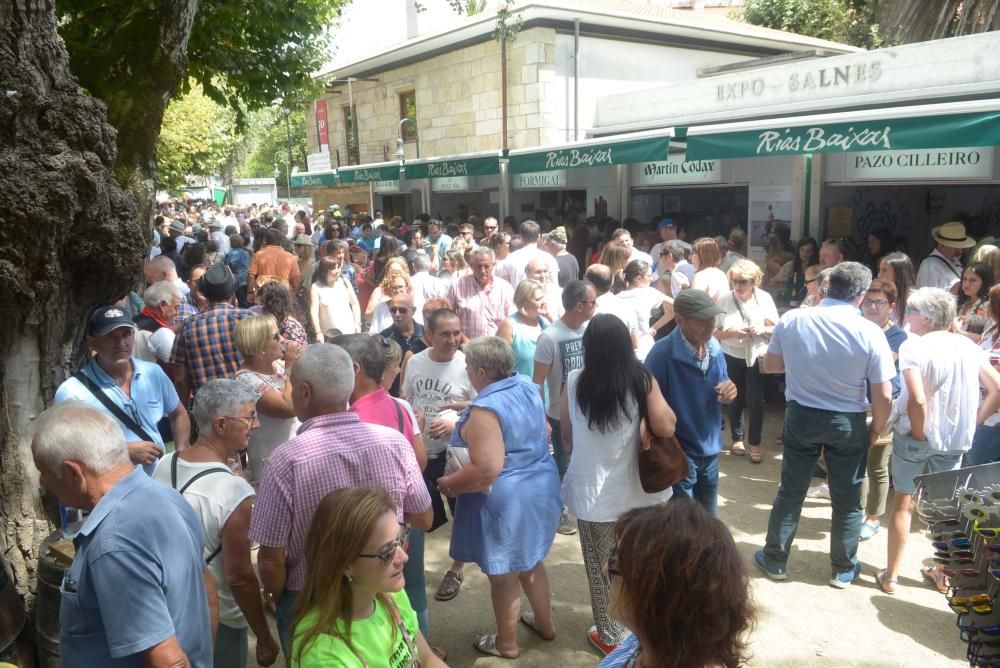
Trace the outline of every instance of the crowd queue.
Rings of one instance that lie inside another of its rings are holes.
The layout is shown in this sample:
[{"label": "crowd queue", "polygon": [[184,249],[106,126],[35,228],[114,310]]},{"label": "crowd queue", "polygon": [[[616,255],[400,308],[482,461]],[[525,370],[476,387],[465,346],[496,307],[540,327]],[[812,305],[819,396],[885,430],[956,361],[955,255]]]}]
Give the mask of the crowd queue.
[{"label": "crowd queue", "polygon": [[[746,568],[717,512],[720,451],[761,463],[766,448],[782,450],[781,480],[755,567],[783,580],[806,494],[826,494],[832,505],[829,585],[845,589],[860,575],[857,547],[888,523],[887,567],[874,575],[884,593],[896,592],[917,474],[1000,460],[1000,377],[994,367],[1000,344],[1000,248],[971,238],[960,221],[933,229],[935,250],[916,266],[888,234],[871,234],[861,251],[843,239],[791,241],[782,223],[769,230],[763,267],[750,259],[743,230],[686,240],[688,227],[662,218],[651,240],[640,225],[592,221],[552,228],[533,221],[402,219],[328,212],[176,206],[158,215],[144,292],[95,310],[85,327],[89,357],[38,421],[32,451],[44,485],[66,506],[90,512],[74,537],[76,556],[63,581],[60,620],[63,665],[246,667],[252,631],[259,665],[272,665],[282,653],[290,666],[444,666],[448,652],[434,646],[423,559],[425,535],[451,521],[450,564],[434,595],[444,602],[459,595],[469,563],[488,576],[496,627],[472,638],[477,651],[509,659],[519,656],[518,627],[551,641],[557,633],[545,560],[557,532],[579,535],[595,623],[585,632],[607,667],[709,667],[741,665],[754,619]],[[642,430],[679,441],[688,463],[688,475],[661,493],[644,492],[636,463]],[[766,444],[763,432],[765,397],[783,373],[786,409],[782,436]],[[922,572],[928,583],[947,592],[947,575],[931,567]],[[277,617],[277,635],[267,625],[269,608]],[[819,465],[824,482],[809,489]],[[886,518],[889,481],[896,491]]]}]

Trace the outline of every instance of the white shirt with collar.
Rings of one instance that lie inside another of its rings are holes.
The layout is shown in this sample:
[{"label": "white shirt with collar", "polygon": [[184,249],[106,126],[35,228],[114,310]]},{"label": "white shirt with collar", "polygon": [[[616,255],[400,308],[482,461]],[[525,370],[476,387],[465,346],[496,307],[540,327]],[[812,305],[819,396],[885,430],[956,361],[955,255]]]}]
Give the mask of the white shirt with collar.
[{"label": "white shirt with collar", "polygon": [[920,264],[916,279],[917,288],[928,287],[935,287],[947,290],[961,280],[962,266],[960,262],[954,262],[942,254],[936,247]]},{"label": "white shirt with collar", "polygon": [[516,280],[511,284],[515,287],[526,278],[525,271],[526,266],[532,259],[541,258],[549,265],[549,281],[558,285],[558,276],[559,268],[554,256],[538,247],[536,243],[531,243],[511,253],[506,259],[507,263],[513,268],[513,272]]}]

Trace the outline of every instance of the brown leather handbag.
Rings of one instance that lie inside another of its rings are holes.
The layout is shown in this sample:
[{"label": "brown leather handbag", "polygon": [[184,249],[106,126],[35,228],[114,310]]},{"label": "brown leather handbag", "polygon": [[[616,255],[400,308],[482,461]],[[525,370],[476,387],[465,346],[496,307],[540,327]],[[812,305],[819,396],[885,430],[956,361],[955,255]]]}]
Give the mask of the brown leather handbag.
[{"label": "brown leather handbag", "polygon": [[656,493],[661,492],[687,477],[689,473],[688,461],[682,446],[676,436],[664,437],[657,436],[650,430],[647,420],[644,416],[640,422],[640,439],[638,455],[638,468],[641,485],[645,493]]}]

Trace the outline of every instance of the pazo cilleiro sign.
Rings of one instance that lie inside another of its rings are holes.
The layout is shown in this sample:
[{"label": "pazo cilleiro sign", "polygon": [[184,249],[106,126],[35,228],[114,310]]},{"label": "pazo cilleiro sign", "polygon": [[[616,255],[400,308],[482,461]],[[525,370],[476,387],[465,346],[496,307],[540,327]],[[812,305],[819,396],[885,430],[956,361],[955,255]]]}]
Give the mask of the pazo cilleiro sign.
[{"label": "pazo cilleiro sign", "polygon": [[645,186],[698,183],[713,183],[721,181],[721,160],[705,160],[685,161],[682,155],[671,156],[668,160],[640,163],[631,166],[631,181],[634,186]]},{"label": "pazo cilleiro sign", "polygon": [[844,181],[880,181],[926,179],[988,179],[992,178],[993,148],[966,148],[865,152],[853,153],[845,156]]}]

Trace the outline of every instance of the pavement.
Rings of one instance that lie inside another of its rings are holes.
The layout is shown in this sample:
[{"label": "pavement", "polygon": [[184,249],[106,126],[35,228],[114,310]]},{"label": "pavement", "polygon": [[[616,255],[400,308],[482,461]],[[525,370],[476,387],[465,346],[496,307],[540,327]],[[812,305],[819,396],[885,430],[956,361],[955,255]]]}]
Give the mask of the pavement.
[{"label": "pavement", "polygon": [[[751,665],[784,668],[859,666],[874,668],[967,666],[964,643],[959,640],[955,614],[949,610],[944,596],[922,583],[919,568],[930,564],[933,550],[919,522],[915,518],[896,596],[881,593],[874,581],[875,570],[886,566],[887,531],[884,527],[871,540],[861,543],[858,555],[863,568],[861,578],[844,591],[828,586],[830,575],[829,551],[830,501],[807,498],[788,568],[788,581],[772,582],[752,565],[752,554],[763,545],[769,512],[780,478],[781,451],[774,441],[780,430],[783,407],[769,404],[765,420],[763,464],[752,465],[747,457],[721,456],[719,517],[728,525],[747,564],[757,612],[756,626],[750,637]],[[466,567],[463,589],[453,601],[437,602],[432,595],[450,563],[448,555],[449,524],[427,537],[426,552],[431,644],[448,649],[448,665],[455,668],[532,667],[595,667],[601,658],[587,640],[587,630],[593,622],[578,536],[557,535],[552,549],[545,561],[551,581],[553,611],[558,637],[546,643],[522,626],[520,630],[521,656],[513,661],[481,655],[471,647],[473,634],[495,630],[487,580],[473,564]],[[522,611],[529,608],[522,597]]]}]

